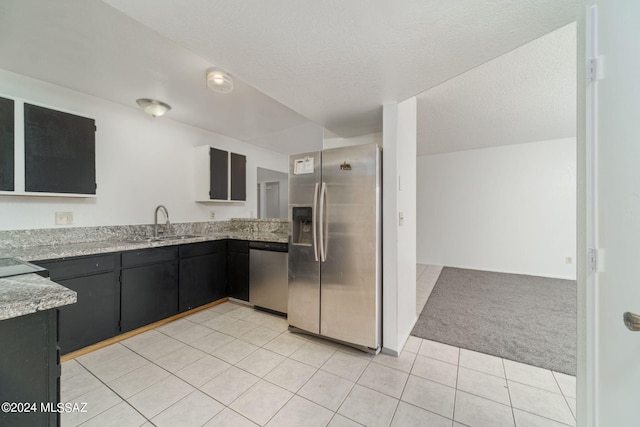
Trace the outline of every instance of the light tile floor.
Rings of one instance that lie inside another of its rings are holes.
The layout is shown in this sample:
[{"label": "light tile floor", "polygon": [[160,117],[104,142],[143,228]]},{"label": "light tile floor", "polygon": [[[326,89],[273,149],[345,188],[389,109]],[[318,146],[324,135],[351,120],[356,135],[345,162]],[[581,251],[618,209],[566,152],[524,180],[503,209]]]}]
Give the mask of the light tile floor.
[{"label": "light tile floor", "polygon": [[[62,369],[61,402],[87,402],[87,412],[62,414],[62,426],[256,426],[452,426],[530,426],[534,427],[575,426],[575,378],[570,376],[411,336],[399,358],[380,353],[374,356],[321,339],[288,332],[286,320],[231,302],[227,302],[64,363]],[[418,266],[418,300],[423,287],[429,288],[425,302],[441,269],[435,267]]]}]

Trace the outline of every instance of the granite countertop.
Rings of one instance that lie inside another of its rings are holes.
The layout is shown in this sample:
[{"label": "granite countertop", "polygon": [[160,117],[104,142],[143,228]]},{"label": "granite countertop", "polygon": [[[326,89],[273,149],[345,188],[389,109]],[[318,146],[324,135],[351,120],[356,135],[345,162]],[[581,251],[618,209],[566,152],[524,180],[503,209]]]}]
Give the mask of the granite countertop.
[{"label": "granite countertop", "polygon": [[288,235],[280,233],[256,232],[222,232],[182,239],[173,239],[157,241],[111,240],[93,242],[71,243],[55,244],[6,249],[2,253],[2,257],[11,257],[26,261],[33,261],[64,258],[68,257],[106,253],[175,245],[227,239],[235,239],[251,241],[288,242]]},{"label": "granite countertop", "polygon": [[[279,220],[267,220],[237,219],[222,224],[208,223],[190,223],[174,225],[172,231],[178,234],[189,234],[195,237],[155,241],[143,240],[151,234],[153,229],[149,225],[133,226],[94,227],[60,230],[21,230],[0,232],[0,243],[5,243],[0,249],[0,256],[14,258],[24,261],[36,261],[125,251],[227,239],[236,239],[250,241],[288,242],[287,222]],[[0,278],[0,320],[3,320],[74,303],[78,300],[76,292],[36,274],[26,274],[10,277]],[[228,228],[222,230],[221,224]]]},{"label": "granite countertop", "polygon": [[77,296],[75,291],[70,290],[65,287],[33,273],[22,275],[0,278],[0,320],[8,319],[54,308],[74,303],[77,301]]}]

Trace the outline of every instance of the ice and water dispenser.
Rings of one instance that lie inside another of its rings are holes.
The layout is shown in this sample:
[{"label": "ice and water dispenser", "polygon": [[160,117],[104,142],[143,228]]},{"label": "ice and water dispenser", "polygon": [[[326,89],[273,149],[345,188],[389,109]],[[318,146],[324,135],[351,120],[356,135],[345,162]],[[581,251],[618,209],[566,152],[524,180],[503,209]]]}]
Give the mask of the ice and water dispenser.
[{"label": "ice and water dispenser", "polygon": [[313,209],[309,206],[304,207],[292,207],[292,243],[300,245],[312,245],[313,241]]}]

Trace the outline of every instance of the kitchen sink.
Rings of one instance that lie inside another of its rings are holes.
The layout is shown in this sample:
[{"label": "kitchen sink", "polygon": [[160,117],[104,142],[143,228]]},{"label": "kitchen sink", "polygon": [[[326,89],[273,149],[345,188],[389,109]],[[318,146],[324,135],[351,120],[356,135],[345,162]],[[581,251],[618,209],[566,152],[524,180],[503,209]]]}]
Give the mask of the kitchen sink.
[{"label": "kitchen sink", "polygon": [[181,235],[170,235],[158,237],[157,241],[158,240],[180,240],[194,238],[199,237],[201,236],[196,235],[185,234]]},{"label": "kitchen sink", "polygon": [[166,241],[179,240],[183,240],[193,238],[201,237],[202,236],[187,234],[182,234],[180,235],[170,235],[154,237],[144,237],[129,239],[126,240],[127,243],[146,243]]}]

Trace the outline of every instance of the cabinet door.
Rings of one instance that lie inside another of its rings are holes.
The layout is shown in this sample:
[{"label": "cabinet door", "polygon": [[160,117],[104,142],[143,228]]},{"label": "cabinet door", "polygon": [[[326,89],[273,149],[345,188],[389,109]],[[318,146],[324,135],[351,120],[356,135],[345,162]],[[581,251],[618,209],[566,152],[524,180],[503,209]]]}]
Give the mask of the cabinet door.
[{"label": "cabinet door", "polygon": [[210,199],[227,200],[228,198],[228,157],[229,153],[226,151],[210,148]]},{"label": "cabinet door", "polygon": [[234,153],[231,153],[231,200],[246,201],[246,156]]},{"label": "cabinet door", "polygon": [[121,332],[126,332],[171,316],[178,313],[178,259],[162,263],[123,269],[121,273]]},{"label": "cabinet door", "polygon": [[14,191],[14,163],[15,153],[14,130],[14,100],[4,98],[0,98],[0,190],[5,191]]},{"label": "cabinet door", "polygon": [[226,263],[224,258],[224,254],[216,253],[203,255],[180,259],[180,265],[179,304],[179,311],[182,312],[217,300],[226,296],[225,272],[220,270],[226,269]]},{"label": "cabinet door", "polygon": [[249,301],[249,254],[234,252],[228,252],[228,276],[229,296],[235,298],[240,299],[245,301]]},{"label": "cabinet door", "polygon": [[96,194],[95,165],[95,120],[24,103],[25,168],[25,191],[34,192]]},{"label": "cabinet door", "polygon": [[77,292],[77,303],[61,307],[59,311],[60,345],[62,355],[112,337],[118,334],[118,309],[119,299],[117,293],[115,272],[111,272],[63,280],[55,280],[60,284]]},{"label": "cabinet door", "polygon": [[36,411],[24,412],[0,412],[0,426],[24,427],[41,426],[57,426],[57,413],[41,411],[40,403],[52,402],[54,406],[59,400],[57,384],[59,366],[57,362],[55,339],[56,332],[55,309],[54,309],[0,321],[0,341],[2,345],[2,356],[0,360],[0,402],[36,403]]},{"label": "cabinet door", "polygon": [[102,255],[74,257],[68,259],[36,261],[36,264],[48,269],[51,280],[77,292],[77,303],[59,308],[59,324],[61,353],[65,354],[114,336],[118,334],[119,308],[119,289],[117,278],[119,273],[116,253]]}]

